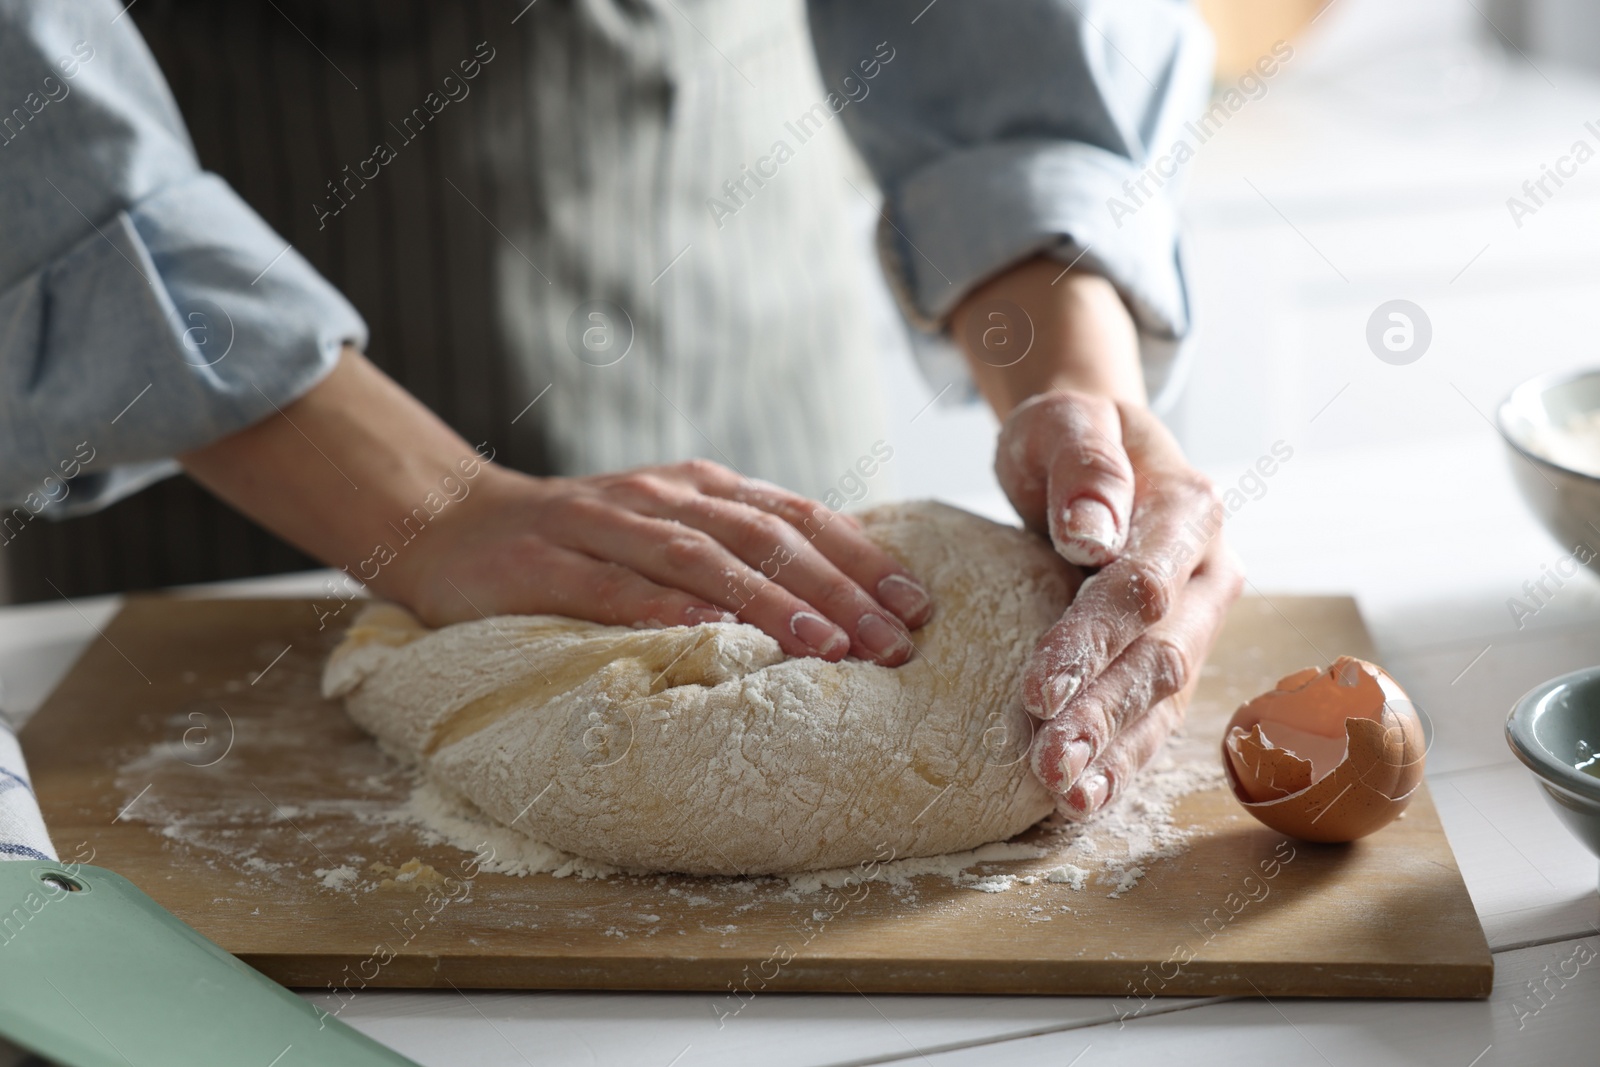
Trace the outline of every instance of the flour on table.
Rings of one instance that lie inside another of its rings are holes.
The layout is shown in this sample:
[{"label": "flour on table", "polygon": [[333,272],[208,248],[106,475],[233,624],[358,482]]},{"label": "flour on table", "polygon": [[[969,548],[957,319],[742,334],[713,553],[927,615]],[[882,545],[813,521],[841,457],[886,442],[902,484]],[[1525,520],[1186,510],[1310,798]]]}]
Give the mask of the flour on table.
[{"label": "flour on table", "polygon": [[344,889],[353,887],[360,877],[359,873],[354,867],[347,865],[342,865],[331,869],[318,868],[313,871],[314,876],[318,878],[323,886],[330,889]]},{"label": "flour on table", "polygon": [[1083,890],[1090,872],[1073,864],[1064,864],[1050,870],[1046,876],[1047,882],[1055,884],[1065,884],[1075,890]]},{"label": "flour on table", "polygon": [[1016,882],[1016,876],[1008,875],[992,875],[980,876],[972,875],[958,883],[967,888],[988,893],[996,893],[1008,891]]},{"label": "flour on table", "polygon": [[[800,903],[813,896],[864,883],[881,884],[898,892],[907,903],[914,903],[917,880],[933,877],[958,887],[992,893],[1005,892],[1017,886],[1058,886],[1080,892],[1092,884],[1103,885],[1114,900],[1135,889],[1153,863],[1183,855],[1191,834],[1175,820],[1174,806],[1182,797],[1223,785],[1221,766],[1198,757],[1180,761],[1168,755],[1141,773],[1134,787],[1095,818],[1083,824],[1051,818],[1015,840],[944,855],[890,860],[880,864],[772,876],[705,879],[698,893],[675,887],[666,891],[694,907],[726,907],[727,895],[751,894],[764,884],[776,888],[779,899]],[[548,874],[558,877],[601,878],[644,874],[562,853],[490,818],[458,794],[420,776],[402,815],[421,829],[427,842],[448,844],[481,856],[481,870],[516,875]]]}]

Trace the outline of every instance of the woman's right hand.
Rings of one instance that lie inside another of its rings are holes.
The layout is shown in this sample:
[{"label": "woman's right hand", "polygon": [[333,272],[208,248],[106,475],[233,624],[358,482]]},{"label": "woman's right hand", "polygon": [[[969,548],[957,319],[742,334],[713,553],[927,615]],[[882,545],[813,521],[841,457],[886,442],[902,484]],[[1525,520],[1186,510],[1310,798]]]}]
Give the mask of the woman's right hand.
[{"label": "woman's right hand", "polygon": [[748,479],[716,463],[699,460],[596,476],[538,479],[486,463],[464,498],[445,507],[424,533],[403,547],[369,584],[377,593],[407,603],[424,622],[434,626],[500,614],[558,614],[613,625],[675,626],[737,619],[767,632],[788,654],[837,661],[848,655],[890,666],[903,664],[914,652],[906,631],[928,621],[933,607],[925,588],[908,571],[864,536],[857,521],[779,487]]},{"label": "woman's right hand", "polygon": [[887,666],[903,664],[914,652],[907,630],[925,623],[934,610],[927,592],[906,569],[865,537],[855,520],[787,491],[701,460],[598,476],[536,479],[483,461],[466,442],[353,348],[346,348],[334,369],[308,392],[249,426],[179,457],[189,473],[223,499],[313,555],[365,582],[376,594],[403,603],[431,626],[501,614],[557,614],[614,625],[675,626],[736,619],[764,630],[789,654],[838,661],[848,654]]}]

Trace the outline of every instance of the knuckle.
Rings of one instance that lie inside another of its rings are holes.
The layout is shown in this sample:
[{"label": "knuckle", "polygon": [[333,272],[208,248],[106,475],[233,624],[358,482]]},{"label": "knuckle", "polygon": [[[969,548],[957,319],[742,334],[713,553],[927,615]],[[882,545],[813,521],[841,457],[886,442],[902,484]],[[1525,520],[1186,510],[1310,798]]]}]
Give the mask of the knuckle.
[{"label": "knuckle", "polygon": [[688,531],[670,535],[661,542],[661,554],[666,564],[674,570],[696,569],[711,564],[716,554],[712,541],[704,535]]},{"label": "knuckle", "polygon": [[1193,677],[1195,667],[1194,658],[1188,649],[1170,636],[1164,635],[1151,638],[1152,643],[1150,651],[1152,683],[1157,693],[1162,697],[1181,691]]},{"label": "knuckle", "polygon": [[1223,508],[1222,494],[1216,484],[1210,477],[1198,472],[1193,472],[1189,481],[1189,490],[1196,500],[1199,508],[1209,514]]},{"label": "knuckle", "polygon": [[1230,550],[1222,554],[1220,568],[1224,591],[1229,602],[1237,600],[1243,591],[1246,575],[1241,562]]},{"label": "knuckle", "polygon": [[794,560],[795,554],[787,548],[783,532],[788,527],[779,520],[761,513],[741,516],[724,531],[723,540],[733,552],[752,568],[759,571],[768,579],[775,577],[777,572]]},{"label": "knuckle", "polygon": [[727,470],[719,464],[704,458],[694,458],[678,464],[679,470],[697,485],[703,486],[720,484],[726,481]]},{"label": "knuckle", "polygon": [[1128,462],[1124,454],[1098,433],[1091,432],[1091,437],[1078,439],[1071,451],[1071,461],[1078,471],[1102,480],[1130,481]]},{"label": "knuckle", "polygon": [[1081,620],[1075,633],[1058,639],[1061,646],[1071,647],[1080,640],[1090,651],[1088,657],[1081,661],[1087,669],[1097,670],[1110,656],[1113,649],[1117,647],[1121,621],[1114,610],[1091,613]]},{"label": "knuckle", "polygon": [[739,536],[752,548],[767,549],[776,544],[781,545],[786,543],[791,526],[780,517],[763,511],[750,509],[736,521],[736,527]]},{"label": "knuckle", "polygon": [[1243,569],[1237,567],[1229,570],[1226,588],[1229,601],[1238,600],[1242,595],[1246,581],[1246,575]]},{"label": "knuckle", "polygon": [[669,624],[678,624],[683,621],[687,610],[694,603],[687,598],[668,592],[662,592],[647,596],[640,601],[640,614],[642,618]]},{"label": "knuckle", "polygon": [[1095,751],[1097,760],[1103,755],[1117,731],[1120,724],[1111,703],[1102,699],[1092,698],[1078,702],[1082,706],[1073,710],[1070,722],[1077,733],[1090,741]]},{"label": "knuckle", "polygon": [[1128,644],[1129,617],[1139,615],[1141,604],[1122,583],[1118,569],[1121,563],[1108,566],[1085,582],[1063,620],[1046,632],[1037,643],[1034,655],[1036,663],[1073,662],[1087,671],[1086,678],[1098,674],[1114,655]]},{"label": "knuckle", "polygon": [[1144,558],[1127,559],[1127,591],[1131,609],[1137,612],[1146,623],[1152,623],[1165,617],[1171,608],[1175,593],[1173,580],[1167,569],[1155,560]]},{"label": "knuckle", "polygon": [[1072,433],[1088,422],[1084,406],[1093,404],[1099,399],[1065,390],[1034,395],[1015,407],[1002,423],[1000,437],[1008,452],[1020,459],[1041,449],[1048,440],[1064,432]]},{"label": "knuckle", "polygon": [[861,615],[871,614],[882,616],[883,610],[863,590],[847,577],[836,574],[827,578],[822,584],[822,599],[828,604],[837,606],[839,610]]},{"label": "knuckle", "polygon": [[594,582],[592,592],[597,602],[607,609],[614,609],[632,592],[634,585],[633,574],[619,566],[606,569]]},{"label": "knuckle", "polygon": [[822,510],[821,505],[785,496],[776,496],[764,503],[767,511],[777,520],[787,526],[800,528],[810,519],[815,526],[816,519]]},{"label": "knuckle", "polygon": [[666,486],[664,480],[653,474],[640,471],[620,474],[610,483],[613,489],[631,498],[647,500],[660,500],[665,494]]},{"label": "knuckle", "polygon": [[1120,748],[1116,751],[1108,754],[1096,769],[1106,776],[1108,789],[1106,805],[1116,800],[1121,794],[1127,782],[1137,775],[1141,765],[1140,756]]},{"label": "knuckle", "polygon": [[1038,413],[1073,423],[1088,419],[1096,415],[1103,416],[1115,410],[1113,402],[1101,396],[1072,389],[1058,389],[1042,395],[1033,409]]},{"label": "knuckle", "polygon": [[1245,568],[1242,559],[1227,541],[1218,538],[1214,544],[1213,555],[1219,572],[1229,577],[1242,579],[1245,574]]},{"label": "knuckle", "polygon": [[586,527],[598,526],[613,518],[616,513],[615,505],[598,496],[590,495],[576,495],[562,502],[566,516],[575,526]]}]

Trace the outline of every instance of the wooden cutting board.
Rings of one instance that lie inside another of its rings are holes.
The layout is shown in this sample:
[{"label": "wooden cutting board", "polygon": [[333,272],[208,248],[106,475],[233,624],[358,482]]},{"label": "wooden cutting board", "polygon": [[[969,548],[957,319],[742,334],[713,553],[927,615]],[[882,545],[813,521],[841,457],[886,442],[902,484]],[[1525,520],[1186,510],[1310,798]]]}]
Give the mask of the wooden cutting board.
[{"label": "wooden cutting board", "polygon": [[[287,985],[353,991],[366,986],[713,990],[729,1015],[758,990],[1103,994],[1134,1015],[1151,995],[1232,994],[1485,998],[1492,983],[1492,958],[1426,787],[1397,824],[1348,847],[1292,843],[1253,822],[1223,788],[1193,793],[1176,803],[1174,821],[1194,834],[1186,853],[1156,863],[1119,898],[1103,880],[1078,889],[1044,880],[987,893],[936,874],[919,877],[909,889],[870,884],[844,892],[797,895],[786,882],[655,877],[596,880],[475,873],[471,855],[395,818],[410,794],[409,778],[317,690],[321,664],[355,609],[317,623],[338,601],[130,599],[21,734],[47,823],[64,860],[87,858],[125,875],[184,920],[254,966]],[[1370,641],[1350,598],[1272,597],[1241,600],[1208,664],[1177,757],[1216,761],[1222,728],[1232,709],[1290,671],[1343,653],[1371,657]],[[986,864],[973,873],[1038,877],[1056,865],[1049,858]],[[419,877],[394,877],[411,859]]]}]

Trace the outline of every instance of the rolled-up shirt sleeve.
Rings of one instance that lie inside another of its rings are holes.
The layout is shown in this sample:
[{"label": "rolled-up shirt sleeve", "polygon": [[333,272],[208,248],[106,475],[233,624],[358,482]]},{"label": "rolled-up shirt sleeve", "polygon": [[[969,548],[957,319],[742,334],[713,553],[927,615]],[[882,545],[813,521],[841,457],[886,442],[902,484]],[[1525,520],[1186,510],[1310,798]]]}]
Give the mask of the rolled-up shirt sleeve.
[{"label": "rolled-up shirt sleeve", "polygon": [[366,326],[357,311],[219,178],[200,169],[179,113],[153,58],[119,3],[0,0],[0,502],[60,516],[101,506],[175,469],[171,456],[212,442],[271,414],[314,386],[335,364],[342,344],[366,345]]},{"label": "rolled-up shirt sleeve", "polygon": [[878,244],[885,272],[908,318],[930,330],[938,327],[965,295],[992,275],[1039,252],[1103,274],[1117,286],[1139,329],[1152,393],[1168,381],[1176,343],[1188,332],[1191,320],[1181,261],[1176,193],[1185,161],[1171,159],[1171,149],[1190,138],[1183,124],[1202,109],[1210,86],[1212,47],[1205,25],[1187,3],[1172,0],[1012,0],[1002,5],[962,0],[881,0],[867,5],[844,0],[810,0],[810,20],[825,87],[848,101],[840,114],[886,197]]}]

